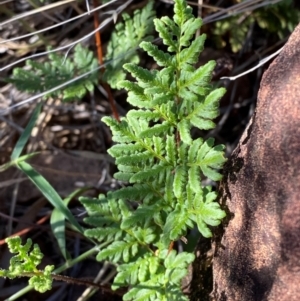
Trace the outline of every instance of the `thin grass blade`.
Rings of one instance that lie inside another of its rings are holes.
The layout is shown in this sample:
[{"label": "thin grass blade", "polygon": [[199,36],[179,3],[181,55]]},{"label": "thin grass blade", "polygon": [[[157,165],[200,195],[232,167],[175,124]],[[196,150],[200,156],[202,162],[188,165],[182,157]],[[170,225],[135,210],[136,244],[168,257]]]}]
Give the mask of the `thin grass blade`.
[{"label": "thin grass blade", "polygon": [[[61,252],[67,262],[70,258],[69,254],[68,254],[66,249],[65,228],[65,217],[63,213],[57,208],[55,208],[52,213],[51,215],[50,222],[52,231],[56,239]],[[63,201],[67,207],[70,201],[78,196],[82,195],[85,191],[89,189],[88,187],[84,187],[76,190],[73,192],[66,198]]]},{"label": "thin grass blade", "polygon": [[11,155],[11,159],[12,161],[18,159],[24,148],[31,134],[32,130],[36,123],[38,117],[41,111],[42,103],[39,103],[34,110],[32,115],[24,131],[21,135],[17,142]]},{"label": "thin grass blade", "polygon": [[45,178],[40,174],[29,164],[25,162],[17,162],[17,167],[24,172],[27,176],[41,192],[50,203],[62,213],[67,220],[81,233],[84,233],[82,228],[77,221],[65,204],[61,198],[55,190]]}]

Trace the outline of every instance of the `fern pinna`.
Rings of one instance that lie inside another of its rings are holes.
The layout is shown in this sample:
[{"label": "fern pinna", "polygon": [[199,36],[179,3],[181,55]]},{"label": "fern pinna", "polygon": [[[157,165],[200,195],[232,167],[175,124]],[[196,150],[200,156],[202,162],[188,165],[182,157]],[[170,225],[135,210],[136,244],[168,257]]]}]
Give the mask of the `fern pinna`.
[{"label": "fern pinna", "polygon": [[114,280],[113,289],[129,285],[129,291],[123,296],[124,300],[189,300],[180,290],[181,279],[187,274],[187,267],[194,259],[194,254],[185,252],[178,253],[170,248],[171,243],[186,235],[188,228],[192,228],[196,225],[204,238],[213,235],[209,226],[217,226],[225,214],[216,201],[217,194],[208,186],[201,184],[205,177],[217,182],[222,177],[218,171],[225,162],[222,145],[214,146],[214,139],[191,138],[191,129],[195,127],[202,130],[212,129],[215,125],[213,120],[218,114],[219,101],[225,92],[224,88],[211,89],[210,81],[215,62],[211,61],[199,68],[194,67],[203,48],[205,35],[201,35],[192,41],[194,34],[201,25],[201,19],[193,17],[191,9],[184,0],[175,0],[174,19],[167,17],[154,20],[155,27],[168,51],[164,52],[149,42],[141,42],[140,47],[152,57],[162,69],[149,71],[131,63],[123,65],[125,69],[135,78],[136,82],[124,80],[119,83],[119,87],[128,90],[128,102],[139,109],[129,111],[126,117],[119,122],[107,116],[102,119],[111,129],[116,143],[109,151],[110,156],[115,157],[119,172],[115,173],[115,179],[130,183],[127,187],[102,195],[98,199],[80,198],[89,215],[84,221],[94,227],[85,231],[86,235],[101,241],[106,240],[111,242],[108,246],[100,251],[97,257],[98,261],[107,260],[116,263],[118,273]]}]

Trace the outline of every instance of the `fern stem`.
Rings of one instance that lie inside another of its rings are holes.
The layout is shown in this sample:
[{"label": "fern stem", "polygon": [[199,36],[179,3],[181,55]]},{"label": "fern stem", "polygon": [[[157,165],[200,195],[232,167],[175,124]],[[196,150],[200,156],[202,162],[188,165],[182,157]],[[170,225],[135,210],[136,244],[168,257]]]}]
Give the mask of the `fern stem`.
[{"label": "fern stem", "polygon": [[[97,54],[98,60],[100,65],[103,65],[103,57],[102,46],[101,39],[100,30],[96,32],[95,33],[95,38],[96,42]],[[93,14],[94,18],[94,27],[95,29],[99,28],[100,23],[99,21],[98,12],[96,11],[95,10]],[[95,9],[98,5],[97,0],[94,0],[93,3]]]},{"label": "fern stem", "polygon": [[[104,82],[102,82],[102,84],[107,93],[107,94],[111,108],[113,114],[115,119],[120,122],[120,118],[112,95],[111,90],[108,84]],[[104,64],[102,48],[101,37],[100,30],[99,30],[95,32],[95,36],[97,52],[98,61],[100,65]],[[99,20],[99,16],[97,11],[94,11],[93,16],[94,14],[94,25],[95,29],[99,28],[100,23]],[[98,5],[98,0],[94,0],[93,2],[95,9]],[[105,69],[106,68],[102,68],[101,70],[102,74],[104,73]]]}]

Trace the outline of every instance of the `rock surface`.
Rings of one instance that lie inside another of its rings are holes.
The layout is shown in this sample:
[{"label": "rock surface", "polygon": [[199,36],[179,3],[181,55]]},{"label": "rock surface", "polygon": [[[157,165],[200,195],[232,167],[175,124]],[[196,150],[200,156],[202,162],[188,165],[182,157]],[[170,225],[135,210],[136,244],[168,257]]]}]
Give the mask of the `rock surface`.
[{"label": "rock surface", "polygon": [[284,48],[265,73],[261,82],[256,111],[238,146],[230,158],[226,167],[224,179],[221,185],[221,202],[227,205],[231,214],[224,228],[224,233],[216,241],[214,245],[215,250],[213,264],[214,287],[212,294],[212,301],[299,301],[300,297],[300,24],[295,30]]}]

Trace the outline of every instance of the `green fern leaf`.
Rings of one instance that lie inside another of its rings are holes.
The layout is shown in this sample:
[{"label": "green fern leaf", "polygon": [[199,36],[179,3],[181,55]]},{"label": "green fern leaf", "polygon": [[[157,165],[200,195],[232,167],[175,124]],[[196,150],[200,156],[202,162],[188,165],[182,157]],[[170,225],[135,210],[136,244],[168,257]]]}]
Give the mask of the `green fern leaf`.
[{"label": "green fern leaf", "polygon": [[209,120],[207,120],[203,118],[193,115],[190,119],[190,123],[195,127],[202,130],[209,130],[215,128],[215,123],[213,121]]},{"label": "green fern leaf", "polygon": [[190,145],[192,142],[192,140],[190,132],[190,127],[191,129],[190,122],[186,119],[182,119],[178,124],[177,126],[179,131],[181,140],[188,145]]},{"label": "green fern leaf", "polygon": [[104,79],[114,88],[118,87],[119,82],[125,79],[126,75],[122,68],[123,64],[128,62],[138,64],[140,60],[136,52],[137,48],[141,41],[146,40],[152,40],[151,34],[153,30],[153,20],[155,13],[153,9],[153,1],[149,1],[143,9],[139,10],[135,10],[133,18],[130,18],[128,14],[124,13],[122,16],[124,21],[123,23],[118,23],[112,35],[107,47],[107,52],[106,59],[109,63],[104,74]]},{"label": "green fern leaf", "polygon": [[200,172],[200,168],[197,166],[192,166],[188,171],[188,181],[190,185],[192,190],[196,193],[200,191],[201,191],[202,187],[201,186]]},{"label": "green fern leaf", "polygon": [[189,216],[197,223],[197,225],[199,230],[203,236],[208,238],[212,236],[212,232],[207,225],[216,226],[220,224],[222,219],[226,216],[226,212],[222,210],[217,202],[214,202],[217,196],[215,192],[210,192],[204,191],[203,194],[199,194],[195,196],[194,202],[195,214]]},{"label": "green fern leaf", "polygon": [[191,164],[196,161],[196,157],[198,152],[200,148],[203,143],[203,139],[201,138],[197,138],[199,139],[194,140],[189,148],[188,153],[188,162]]},{"label": "green fern leaf", "polygon": [[223,87],[218,89],[214,90],[205,98],[204,102],[198,105],[195,109],[188,117],[193,125],[198,128],[207,130],[215,127],[215,123],[210,120],[216,118],[219,114],[219,101],[226,91]]},{"label": "green fern leaf", "polygon": [[142,171],[138,172],[130,178],[130,183],[141,183],[139,182],[150,180],[152,177],[152,179],[158,176],[161,172],[165,171],[167,167],[165,166],[156,165],[151,168],[148,168]]},{"label": "green fern leaf", "polygon": [[192,12],[190,7],[188,7],[186,1],[184,0],[177,0],[174,6],[174,19],[175,23],[179,26],[183,26],[185,21],[190,17],[192,16]]},{"label": "green fern leaf", "polygon": [[135,118],[141,118],[145,120],[150,120],[157,121],[160,117],[160,116],[159,112],[155,112],[148,110],[130,110],[132,111],[128,112],[127,116]]},{"label": "green fern leaf", "polygon": [[133,154],[125,156],[121,156],[116,159],[116,164],[130,165],[134,165],[145,162],[150,159],[153,158],[153,154],[151,152],[147,151],[146,152],[142,152],[137,154]]},{"label": "green fern leaf", "polygon": [[208,92],[205,88],[203,91],[203,87],[207,86],[210,80],[211,80],[212,72],[215,66],[215,62],[214,61],[210,61],[204,65],[193,72],[183,71],[182,73],[182,77],[180,81],[180,89],[188,88],[190,90],[195,93],[199,95],[204,95]]},{"label": "green fern leaf", "polygon": [[192,228],[193,227],[193,223],[191,219],[190,220],[189,212],[184,208],[183,208],[178,204],[177,203],[175,210],[168,215],[163,231],[164,239],[165,244],[168,245],[169,242],[177,240],[182,236],[186,234],[187,228],[188,227]]},{"label": "green fern leaf", "polygon": [[129,257],[137,255],[136,248],[133,247],[138,243],[135,241],[114,241],[113,243],[106,248],[100,251],[97,256],[97,260],[100,261],[107,259],[108,259],[113,262],[117,263],[122,258],[124,262],[128,262],[129,261]]},{"label": "green fern leaf", "polygon": [[148,53],[149,56],[153,57],[159,66],[165,66],[163,67],[171,66],[172,64],[172,56],[168,53],[166,53],[159,49],[158,48],[157,46],[152,44],[153,43],[146,42],[142,42],[140,45],[141,48]]},{"label": "green fern leaf", "polygon": [[135,184],[132,186],[125,187],[115,191],[111,192],[110,195],[113,199],[119,199],[135,201],[141,201],[145,196],[150,197],[148,196],[153,195],[153,191],[149,185],[145,184]]},{"label": "green fern leaf", "polygon": [[175,165],[176,161],[176,148],[175,139],[174,135],[168,136],[170,135],[167,135],[166,140],[166,158],[171,165]]},{"label": "green fern leaf", "polygon": [[151,72],[148,70],[138,66],[134,64],[126,63],[128,64],[124,64],[123,68],[126,70],[134,77],[139,81],[146,83],[153,83],[155,80],[155,75]]},{"label": "green fern leaf", "polygon": [[203,48],[204,48],[204,44],[206,37],[203,33],[202,35],[197,38],[191,43],[190,47],[186,48],[182,50],[179,57],[180,65],[181,67],[184,64],[196,64],[199,58],[199,53],[202,52]]},{"label": "green fern leaf", "polygon": [[[133,288],[123,296],[123,300],[125,301],[129,301],[134,299],[136,301],[147,301],[158,300],[160,299],[155,299],[157,294],[157,293],[154,289],[142,288]],[[145,285],[144,282],[143,285]]]},{"label": "green fern leaf", "polygon": [[124,154],[136,153],[136,152],[145,150],[144,149],[144,147],[139,143],[129,143],[125,144],[117,144],[111,147],[108,151],[108,152],[111,156],[116,158],[121,156]]},{"label": "green fern leaf", "polygon": [[162,206],[157,204],[152,205],[144,206],[139,206],[134,213],[130,216],[124,219],[121,225],[122,230],[123,229],[129,229],[134,226],[136,225],[140,225],[141,226],[147,224],[150,220],[155,219],[156,219],[162,210]]},{"label": "green fern leaf", "polygon": [[[123,238],[125,234],[123,231],[120,231],[120,226],[116,225],[115,227],[108,227],[106,224],[105,229],[102,224],[101,228],[100,228],[87,229],[85,232],[85,236],[96,239],[99,241],[105,241],[103,240],[109,241],[113,239],[115,240],[119,240]],[[94,226],[95,222],[90,220],[86,220],[85,218],[85,222]],[[97,219],[98,221],[98,218],[95,218],[95,220]]]},{"label": "green fern leaf", "polygon": [[174,26],[176,26],[174,22],[170,19],[168,17],[164,17],[159,20],[160,19],[154,19],[154,23],[156,31],[160,34],[159,35],[162,39],[164,44],[168,46],[168,52],[175,52],[178,48],[178,44],[173,38],[173,33],[177,31],[178,35],[179,34],[179,30]]},{"label": "green fern leaf", "polygon": [[165,192],[164,199],[167,204],[172,205],[174,201],[173,187],[174,177],[172,173],[170,171],[168,174],[167,172],[165,187]]},{"label": "green fern leaf", "polygon": [[168,132],[169,129],[171,129],[171,124],[168,122],[163,122],[162,124],[158,124],[153,126],[154,127],[148,128],[148,129],[141,132],[140,131],[139,137],[141,138],[152,137],[154,135],[159,135],[163,133]]},{"label": "green fern leaf", "polygon": [[[97,260],[109,259],[119,265],[113,288],[130,285],[130,290],[124,295],[123,300],[165,301],[174,300],[188,300],[180,288],[182,278],[186,275],[188,266],[194,258],[193,254],[169,252],[169,244],[187,233],[188,229],[197,226],[202,235],[206,237],[212,236],[210,227],[218,225],[225,214],[216,201],[216,194],[201,181],[204,176],[217,181],[221,176],[219,172],[225,161],[223,154],[223,146],[214,146],[214,140],[192,139],[191,128],[209,129],[214,126],[213,120],[218,114],[219,102],[225,91],[223,88],[214,90],[210,84],[212,73],[215,63],[211,61],[199,68],[194,67],[203,48],[205,34],[192,41],[192,37],[203,22],[194,16],[184,0],[175,0],[174,13],[174,21],[167,17],[154,20],[155,27],[168,49],[168,54],[149,42],[142,42],[141,46],[163,69],[150,71],[130,62],[123,66],[135,79],[135,83],[124,80],[119,83],[119,87],[125,88],[128,92],[128,102],[140,109],[130,111],[120,122],[104,116],[103,121],[112,129],[113,140],[119,143],[108,151],[116,160],[119,171],[114,176],[117,180],[128,181],[129,186],[110,193],[107,199],[116,203],[111,219],[106,213],[111,211],[111,206],[102,214],[95,215],[100,221],[92,220],[97,230],[88,234],[103,237],[118,238],[98,254]],[[134,26],[126,18],[125,22],[132,31]],[[109,229],[101,233],[99,224]],[[113,229],[120,226],[120,232]],[[107,225],[103,224],[107,219]]]},{"label": "green fern leaf", "polygon": [[135,141],[135,137],[128,126],[127,120],[123,119],[122,119],[120,123],[114,119],[110,117],[104,117],[103,116],[102,121],[109,126],[110,126],[111,130],[113,133],[113,140],[117,142],[124,143],[130,143],[134,141]]},{"label": "green fern leaf", "polygon": [[116,290],[123,286],[130,285],[135,285],[138,281],[138,274],[140,266],[140,262],[144,259],[139,259],[135,262],[134,262],[126,264],[122,264],[117,267],[118,274],[115,276],[113,285],[112,286],[112,290]]},{"label": "green fern leaf", "polygon": [[176,168],[175,173],[174,181],[173,186],[173,190],[175,197],[179,199],[183,198],[183,196],[184,186],[186,185],[187,177],[187,171],[185,167],[181,166],[180,166]]},{"label": "green fern leaf", "polygon": [[197,160],[195,164],[199,166],[200,166],[201,169],[204,175],[211,179],[215,181],[219,181],[222,177],[222,175],[218,172],[216,170],[221,168],[225,162],[226,160],[223,155],[223,151],[224,147],[222,146],[217,146],[213,147],[214,142],[214,138],[210,138],[206,141],[205,141],[199,150],[197,156]]},{"label": "green fern leaf", "polygon": [[202,20],[197,18],[196,20],[194,17],[190,17],[183,25],[182,27],[182,31],[180,39],[180,45],[182,46],[186,46],[186,47],[190,45],[190,41],[192,37],[201,26],[202,24]]},{"label": "green fern leaf", "polygon": [[179,164],[180,163],[186,162],[186,159],[188,155],[189,145],[184,143],[181,143],[179,149],[178,156],[179,154],[179,159],[177,163]]},{"label": "green fern leaf", "polygon": [[[13,76],[7,81],[14,84],[20,90],[36,93],[46,92],[47,91],[65,83],[65,82],[70,81],[75,77],[93,70],[96,70],[98,64],[92,52],[79,44],[75,47],[73,58],[64,58],[64,56],[53,53],[49,54],[49,61],[44,63],[28,60],[27,59],[26,64],[31,70],[16,68],[13,71]],[[63,100],[67,101],[80,99],[85,95],[87,91],[92,91],[96,82],[98,81],[98,72],[96,71],[89,75],[74,82],[62,90],[60,89],[56,91],[49,93],[45,97],[53,96],[58,97],[62,96]]]}]

